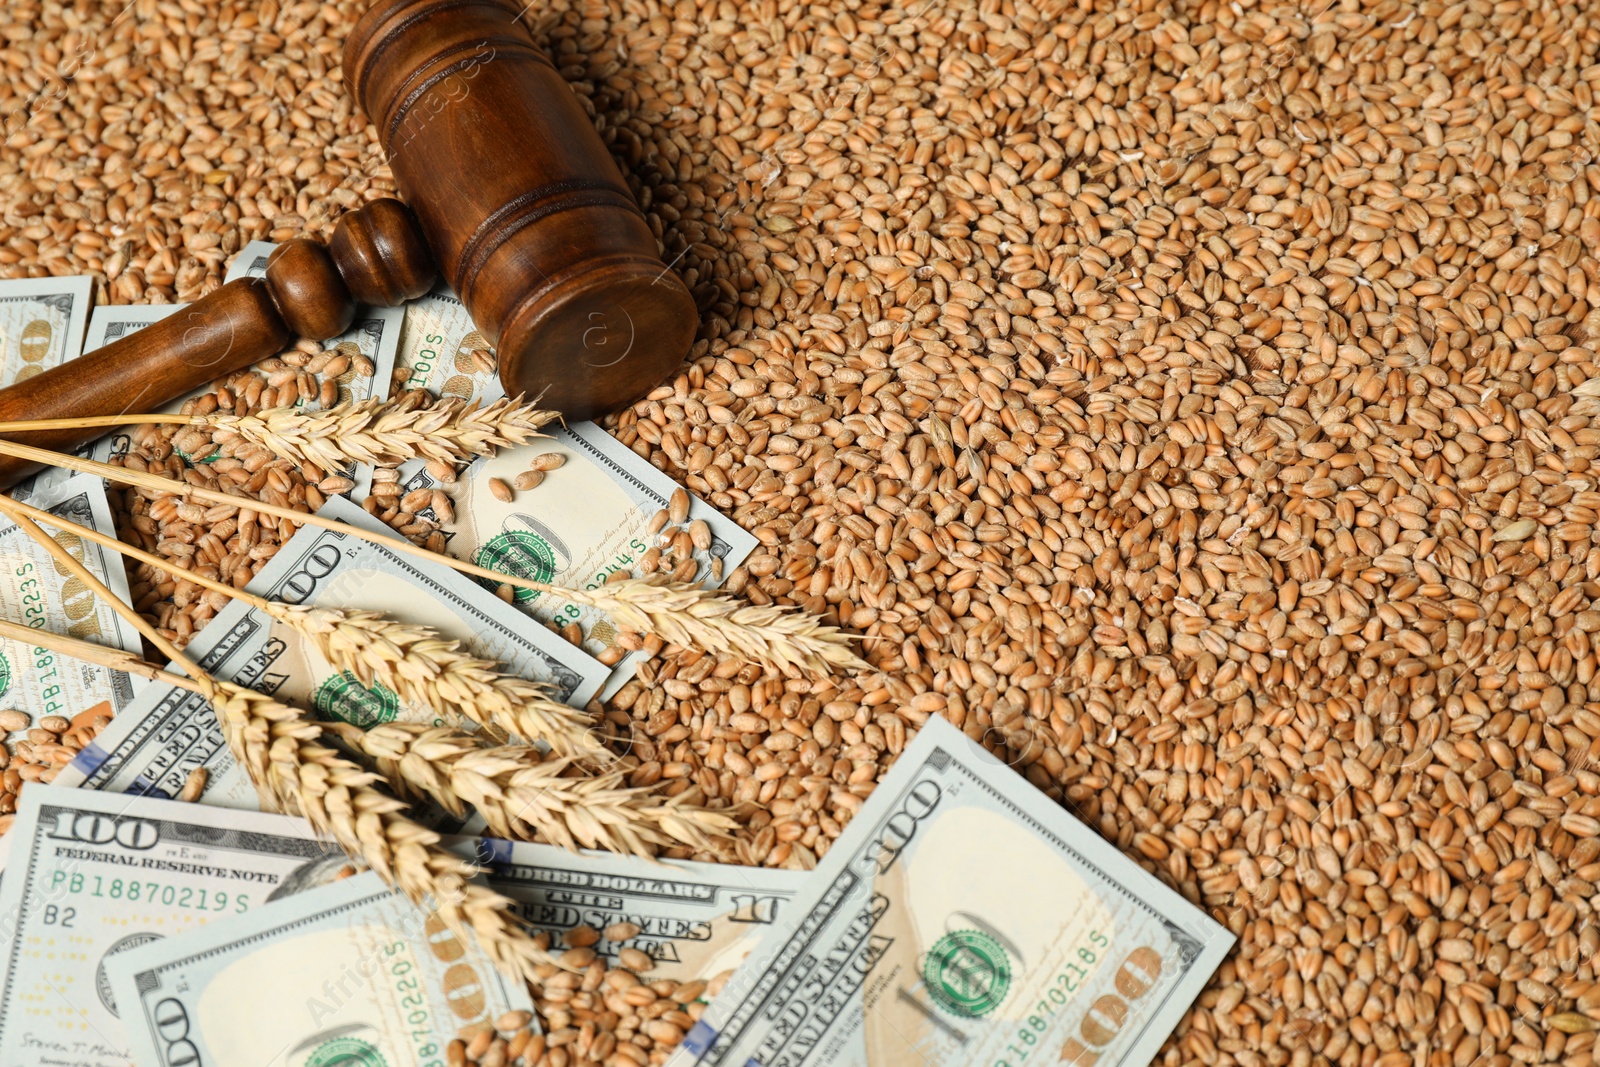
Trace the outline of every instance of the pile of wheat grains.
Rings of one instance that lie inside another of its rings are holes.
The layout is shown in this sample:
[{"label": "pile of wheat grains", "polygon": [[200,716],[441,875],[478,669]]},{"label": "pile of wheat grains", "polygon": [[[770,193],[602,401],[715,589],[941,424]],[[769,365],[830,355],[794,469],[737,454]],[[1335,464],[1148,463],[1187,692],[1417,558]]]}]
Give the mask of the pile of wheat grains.
[{"label": "pile of wheat grains", "polygon": [[[634,738],[635,780],[697,784],[715,804],[755,801],[732,859],[812,866],[922,722],[941,714],[1010,759],[1028,779],[1236,932],[1240,944],[1158,1058],[1164,1064],[1589,1065],[1600,1020],[1596,886],[1600,878],[1600,644],[1599,406],[1600,244],[1600,25],[1584,5],[1527,2],[1081,3],[552,0],[524,16],[593,115],[704,316],[691,366],[609,424],[620,438],[755,533],[763,546],[729,581],[749,600],[802,604],[862,633],[873,672],[797,680],[667,649],[605,712]],[[215,284],[243,241],[325,231],[341,211],[393,188],[374,138],[337,78],[355,3],[8,0],[1,13],[0,275],[99,272],[111,302],[189,300]],[[287,530],[133,501],[129,534],[247,578]],[[208,598],[136,573],[141,607],[177,633],[203,620]],[[565,1014],[586,1041],[548,1049],[540,1063],[592,1062],[607,1015],[599,1004]],[[299,504],[322,491],[303,472],[272,464],[233,481]]]}]

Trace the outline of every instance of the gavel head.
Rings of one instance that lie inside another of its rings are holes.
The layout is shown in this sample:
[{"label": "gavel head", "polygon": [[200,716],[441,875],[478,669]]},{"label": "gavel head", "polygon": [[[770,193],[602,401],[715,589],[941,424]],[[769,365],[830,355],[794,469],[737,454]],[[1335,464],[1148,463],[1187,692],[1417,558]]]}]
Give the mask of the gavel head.
[{"label": "gavel head", "polygon": [[675,370],[692,344],[698,314],[689,292],[659,256],[654,235],[582,106],[519,19],[520,4],[495,0],[377,0],[355,26],[344,51],[343,70],[350,91],[377,129],[401,193],[416,215],[441,272],[498,352],[500,376],[508,392],[542,396],[544,405],[575,419],[599,416],[633,400]]}]

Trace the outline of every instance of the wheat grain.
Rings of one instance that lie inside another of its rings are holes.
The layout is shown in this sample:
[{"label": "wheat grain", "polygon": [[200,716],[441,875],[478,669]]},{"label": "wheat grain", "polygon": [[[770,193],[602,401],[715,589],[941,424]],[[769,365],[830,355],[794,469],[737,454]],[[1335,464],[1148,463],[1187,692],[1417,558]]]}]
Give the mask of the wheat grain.
[{"label": "wheat grain", "polygon": [[197,802],[204,792],[209,779],[209,771],[204,766],[193,768],[189,773],[176,799],[185,802]]}]

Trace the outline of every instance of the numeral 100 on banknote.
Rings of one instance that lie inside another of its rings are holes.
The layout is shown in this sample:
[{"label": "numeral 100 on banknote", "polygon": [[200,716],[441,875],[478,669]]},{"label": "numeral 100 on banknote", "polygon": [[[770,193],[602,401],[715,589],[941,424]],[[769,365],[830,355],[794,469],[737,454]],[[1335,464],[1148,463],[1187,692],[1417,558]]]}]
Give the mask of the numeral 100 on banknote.
[{"label": "numeral 100 on banknote", "polygon": [[[1061,1063],[1092,1067],[1099,1059],[1100,1051],[1116,1037],[1141,999],[1156,986],[1162,972],[1161,954],[1149,946],[1138,946],[1125,957],[1114,978],[1115,993],[1104,993],[1090,1006],[1080,1021],[1078,1033],[1065,1041],[1060,1054]],[[1059,982],[1050,992],[1050,1000],[1060,1004],[1067,1003],[1066,991]],[[1103,934],[1092,933],[1089,940],[1105,948],[1109,943]],[[1027,1022],[1041,1031],[1047,1024],[1040,1016],[1032,1016]],[[1081,949],[1079,953],[1088,952],[1093,956],[1093,949]],[[1057,990],[1061,989],[1061,999],[1056,1001]],[[996,1067],[1010,1067],[1003,1061]],[[1092,958],[1084,961],[1092,966]]]},{"label": "numeral 100 on banknote", "polygon": [[59,811],[56,815],[55,823],[47,835],[50,839],[100,845],[114,841],[126,848],[134,850],[148,850],[160,842],[160,831],[155,825],[142,819],[110,816],[94,812]]}]

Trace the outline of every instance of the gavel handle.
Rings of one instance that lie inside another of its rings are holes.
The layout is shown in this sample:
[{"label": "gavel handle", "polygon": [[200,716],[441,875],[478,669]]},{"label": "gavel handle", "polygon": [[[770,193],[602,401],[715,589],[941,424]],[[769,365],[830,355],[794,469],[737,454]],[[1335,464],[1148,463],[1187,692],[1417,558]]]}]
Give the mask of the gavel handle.
[{"label": "gavel handle", "polygon": [[[119,340],[0,391],[0,421],[71,418],[151,412],[213,380],[281,352],[295,335],[326,340],[347,330],[359,304],[392,306],[428,292],[437,272],[414,217],[400,201],[385,197],[342,217],[327,246],[301,237],[282,244],[269,259],[265,279],[246,278],[229,283],[161,320]],[[13,435],[17,442],[66,452],[106,431],[98,428],[37,431]],[[9,457],[0,457],[0,487],[9,487],[41,467]]]}]

